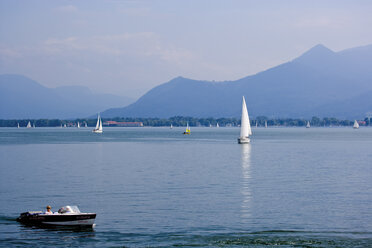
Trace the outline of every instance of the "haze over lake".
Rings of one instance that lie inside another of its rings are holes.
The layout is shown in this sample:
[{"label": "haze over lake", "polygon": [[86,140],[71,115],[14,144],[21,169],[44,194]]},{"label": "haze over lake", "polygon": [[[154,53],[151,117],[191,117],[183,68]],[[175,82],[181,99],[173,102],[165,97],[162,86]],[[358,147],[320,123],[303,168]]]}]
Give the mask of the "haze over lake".
[{"label": "haze over lake", "polygon": [[[362,128],[355,130],[348,128],[255,128],[249,145],[237,145],[238,128],[192,128],[190,137],[182,135],[184,128],[105,128],[103,135],[93,134],[90,129],[80,129],[41,128],[31,129],[0,128],[0,246],[44,247],[48,246],[113,247],[121,246],[134,247],[204,246],[220,247],[243,246],[270,247],[276,245],[283,247],[366,247],[372,244],[372,190],[371,186],[372,170],[371,164],[372,128]],[[92,231],[83,231],[30,228],[17,223],[15,219],[21,211],[44,209],[49,203],[55,211],[62,205],[78,205],[83,212],[97,212],[96,228]]]}]

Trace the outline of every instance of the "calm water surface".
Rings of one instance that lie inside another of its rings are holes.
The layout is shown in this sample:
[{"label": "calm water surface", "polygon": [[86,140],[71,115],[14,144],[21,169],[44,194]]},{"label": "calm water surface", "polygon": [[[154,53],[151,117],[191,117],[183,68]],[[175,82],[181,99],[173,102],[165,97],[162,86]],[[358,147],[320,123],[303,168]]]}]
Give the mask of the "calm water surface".
[{"label": "calm water surface", "polygon": [[[0,133],[0,246],[39,247],[64,247],[68,246],[91,247],[248,247],[372,247],[372,128],[355,129],[347,128],[263,128],[253,129],[252,144],[238,145],[236,139],[239,133],[238,128],[193,128],[190,136],[182,136],[183,128],[106,128],[102,135],[92,133],[90,129],[46,128],[27,129],[1,128]],[[46,205],[51,205],[55,211],[63,205],[78,205],[83,212],[97,212],[96,226],[93,230],[43,229],[23,226],[15,221],[20,212],[44,209]]]}]

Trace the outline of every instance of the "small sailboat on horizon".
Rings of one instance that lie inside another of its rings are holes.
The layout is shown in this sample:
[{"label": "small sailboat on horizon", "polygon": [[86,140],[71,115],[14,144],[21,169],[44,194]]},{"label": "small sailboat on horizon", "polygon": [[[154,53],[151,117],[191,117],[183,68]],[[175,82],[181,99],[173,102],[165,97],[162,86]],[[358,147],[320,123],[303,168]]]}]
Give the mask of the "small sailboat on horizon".
[{"label": "small sailboat on horizon", "polygon": [[217,121],[216,127],[219,128],[220,127]]},{"label": "small sailboat on horizon", "polygon": [[77,126],[77,128],[80,128],[80,123],[78,121]]},{"label": "small sailboat on horizon", "polygon": [[102,133],[103,131],[102,125],[102,121],[99,113],[98,116],[97,121],[96,128],[92,130],[92,132],[97,133]]},{"label": "small sailboat on horizon", "polygon": [[265,128],[267,128],[268,127],[267,120],[265,120]]},{"label": "small sailboat on horizon", "polygon": [[20,128],[20,126],[18,122],[17,124],[17,128]]},{"label": "small sailboat on horizon", "polygon": [[171,123],[170,128],[171,129],[173,129],[173,125]]},{"label": "small sailboat on horizon", "polygon": [[29,121],[26,127],[29,128],[31,128],[31,124],[30,121]]},{"label": "small sailboat on horizon", "polygon": [[360,128],[359,127],[359,125],[356,119],[354,122],[353,128],[356,129]]},{"label": "small sailboat on horizon", "polygon": [[243,97],[242,106],[241,125],[240,137],[238,139],[238,143],[241,144],[250,143],[250,138],[248,137],[252,135],[252,134],[249,117],[247,108],[244,96]]},{"label": "small sailboat on horizon", "polygon": [[306,128],[310,128],[310,122],[308,120],[306,127]]},{"label": "small sailboat on horizon", "polygon": [[182,134],[186,135],[190,135],[191,133],[190,126],[189,128],[189,124],[187,121],[187,124],[186,131]]}]

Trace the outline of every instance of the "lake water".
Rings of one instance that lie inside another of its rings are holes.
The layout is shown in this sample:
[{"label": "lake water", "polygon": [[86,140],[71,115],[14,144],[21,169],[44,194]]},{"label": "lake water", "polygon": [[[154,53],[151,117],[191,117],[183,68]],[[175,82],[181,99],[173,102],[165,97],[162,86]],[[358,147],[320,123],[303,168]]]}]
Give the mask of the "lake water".
[{"label": "lake water", "polygon": [[[0,246],[39,247],[172,247],[273,247],[372,247],[372,128],[361,128],[357,131],[350,128],[254,128],[251,144],[237,145],[238,128],[193,128],[190,136],[181,135],[185,128],[105,128],[102,135],[92,133],[90,129],[48,128],[24,129],[0,128]],[[30,210],[44,210],[46,205],[51,205],[54,211],[65,205],[78,205],[81,211],[98,213],[94,230],[48,229],[24,226],[15,221],[19,213]]]}]

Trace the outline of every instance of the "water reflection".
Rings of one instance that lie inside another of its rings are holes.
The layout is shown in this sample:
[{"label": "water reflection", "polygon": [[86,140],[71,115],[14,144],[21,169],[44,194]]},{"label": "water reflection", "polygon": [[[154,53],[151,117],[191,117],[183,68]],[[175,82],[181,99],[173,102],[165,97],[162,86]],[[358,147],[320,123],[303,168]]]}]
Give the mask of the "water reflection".
[{"label": "water reflection", "polygon": [[241,147],[241,156],[242,178],[242,188],[241,193],[242,191],[243,199],[241,209],[241,214],[242,220],[246,220],[250,218],[251,214],[250,210],[251,206],[251,200],[252,196],[250,186],[251,173],[250,169],[251,165],[251,145],[249,144],[242,144]]}]

